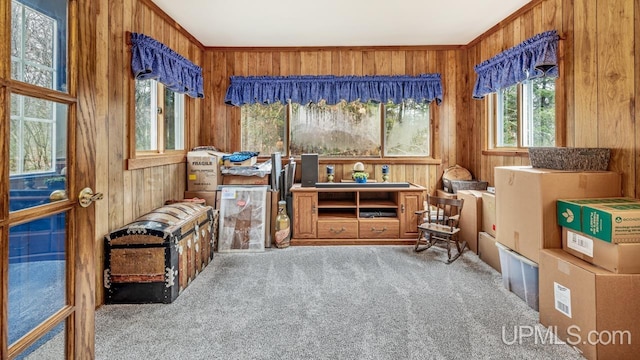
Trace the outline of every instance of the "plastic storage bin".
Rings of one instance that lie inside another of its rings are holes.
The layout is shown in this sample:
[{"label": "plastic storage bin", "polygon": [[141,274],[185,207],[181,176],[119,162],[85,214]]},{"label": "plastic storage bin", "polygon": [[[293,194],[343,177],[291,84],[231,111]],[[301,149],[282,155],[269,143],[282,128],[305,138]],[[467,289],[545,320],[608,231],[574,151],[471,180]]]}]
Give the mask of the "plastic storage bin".
[{"label": "plastic storage bin", "polygon": [[503,284],[505,288],[512,292],[527,303],[528,306],[537,311],[539,310],[539,286],[538,281],[539,273],[537,264],[496,241],[496,246],[498,247],[502,274]]}]

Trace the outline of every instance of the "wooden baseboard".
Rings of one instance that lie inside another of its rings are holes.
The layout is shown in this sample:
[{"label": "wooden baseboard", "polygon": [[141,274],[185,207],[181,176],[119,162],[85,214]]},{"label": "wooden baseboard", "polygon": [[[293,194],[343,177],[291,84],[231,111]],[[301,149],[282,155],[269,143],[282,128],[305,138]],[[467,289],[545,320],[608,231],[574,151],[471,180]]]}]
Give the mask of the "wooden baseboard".
[{"label": "wooden baseboard", "polygon": [[291,239],[291,246],[315,246],[338,245],[415,245],[415,239]]}]

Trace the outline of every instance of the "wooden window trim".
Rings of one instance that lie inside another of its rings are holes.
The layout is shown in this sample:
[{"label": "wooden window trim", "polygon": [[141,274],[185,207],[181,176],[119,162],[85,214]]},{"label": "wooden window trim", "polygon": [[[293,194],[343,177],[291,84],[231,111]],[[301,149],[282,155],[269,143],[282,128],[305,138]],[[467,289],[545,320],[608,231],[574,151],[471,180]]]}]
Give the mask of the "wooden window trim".
[{"label": "wooden window trim", "polygon": [[186,149],[184,152],[172,153],[157,154],[140,156],[132,158],[127,159],[127,170],[132,170],[166,165],[175,164],[186,162]]}]

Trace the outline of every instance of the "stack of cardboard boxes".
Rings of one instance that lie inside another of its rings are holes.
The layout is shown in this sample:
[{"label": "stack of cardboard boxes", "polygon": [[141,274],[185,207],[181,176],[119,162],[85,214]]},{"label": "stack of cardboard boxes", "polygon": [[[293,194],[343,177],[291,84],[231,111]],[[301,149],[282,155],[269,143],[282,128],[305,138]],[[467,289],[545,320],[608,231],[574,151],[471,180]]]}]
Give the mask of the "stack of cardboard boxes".
[{"label": "stack of cardboard boxes", "polygon": [[[608,244],[605,239],[616,231],[607,231],[607,223],[615,229],[616,219],[624,223],[627,219],[638,218],[637,230],[640,234],[640,202],[635,215],[628,211],[625,215],[613,213],[612,206],[629,207],[632,199],[621,199],[621,178],[619,173],[604,171],[568,171],[508,166],[495,168],[496,208],[496,241],[502,245],[501,260],[507,259],[508,267],[520,264],[522,272],[509,271],[507,282],[514,281],[514,277],[523,276],[519,280],[526,290],[526,298],[516,293],[532,307],[539,310],[541,324],[550,328],[562,340],[576,347],[589,359],[613,359],[636,358],[640,350],[640,342],[633,337],[640,337],[640,276],[620,273],[637,271],[640,266],[639,250],[629,244]],[[640,243],[640,235],[627,235],[636,226],[625,223],[616,233],[627,239],[636,237]],[[617,202],[616,204],[595,204],[602,201]],[[504,260],[501,264],[505,281]],[[537,296],[530,296],[537,291]]]},{"label": "stack of cardboard boxes", "polygon": [[498,250],[495,245],[495,195],[491,191],[481,190],[459,190],[457,193],[457,199],[463,199],[464,203],[462,213],[460,220],[460,239],[466,242],[470,251],[477,254],[484,261],[498,271],[501,271],[500,266]]},{"label": "stack of cardboard boxes", "polygon": [[636,359],[640,351],[638,340],[640,333],[640,283],[640,200],[614,197],[610,198],[563,199],[557,200],[557,221],[562,227],[562,250],[543,250],[540,254],[540,321],[543,325],[554,328],[561,339],[579,348],[587,359]]}]

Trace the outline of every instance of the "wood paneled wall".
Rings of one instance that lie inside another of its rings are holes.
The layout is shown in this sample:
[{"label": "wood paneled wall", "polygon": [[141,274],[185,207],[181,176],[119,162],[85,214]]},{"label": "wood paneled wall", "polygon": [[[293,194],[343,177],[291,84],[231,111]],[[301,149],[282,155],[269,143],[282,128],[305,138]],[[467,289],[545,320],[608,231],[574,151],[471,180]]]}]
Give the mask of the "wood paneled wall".
[{"label": "wood paneled wall", "polygon": [[[563,124],[558,133],[566,146],[609,147],[614,149],[610,170],[622,172],[624,195],[636,197],[640,186],[636,184],[640,166],[638,146],[640,135],[635,123],[635,110],[640,104],[636,94],[640,88],[640,47],[635,39],[640,39],[640,0],[535,0],[517,13],[501,22],[466,47],[305,48],[289,49],[207,49],[164,14],[149,0],[110,0],[107,9],[100,9],[100,19],[109,19],[98,48],[108,63],[100,68],[107,72],[96,76],[108,86],[96,86],[108,92],[95,95],[100,114],[104,113],[105,124],[97,128],[96,159],[97,190],[105,193],[105,200],[96,204],[97,233],[106,233],[163,204],[166,199],[181,197],[185,187],[185,163],[126,170],[125,163],[129,152],[127,128],[132,97],[131,91],[130,54],[126,40],[126,31],[141,32],[154,37],[203,67],[205,79],[205,100],[187,99],[187,114],[190,123],[187,148],[197,145],[213,145],[224,151],[240,150],[240,115],[239,108],[223,104],[230,75],[382,75],[436,73],[442,74],[444,97],[442,104],[434,107],[434,154],[437,162],[401,160],[392,166],[392,181],[411,181],[427,187],[432,193],[439,184],[443,169],[457,163],[471,170],[476,177],[493,183],[494,166],[528,164],[528,157],[486,152],[486,122],[484,101],[472,100],[471,93],[475,80],[473,66],[540,32],[556,28],[562,36],[560,58],[560,95],[557,100],[558,115]],[[97,277],[98,304],[102,303],[102,273],[100,268]],[[367,169],[377,175],[381,160],[366,162]],[[336,174],[347,174],[352,163],[336,164]],[[102,244],[99,238],[96,248],[96,264],[102,265]]]},{"label": "wood paneled wall", "polygon": [[[96,145],[97,191],[104,193],[104,200],[96,202],[96,230],[98,237],[96,241],[96,264],[99,268],[96,275],[97,305],[103,304],[103,284],[102,279],[103,245],[101,236],[164,204],[167,199],[182,199],[186,186],[186,163],[182,163],[127,170],[126,163],[129,156],[129,137],[128,130],[134,120],[130,115],[134,98],[132,91],[133,78],[130,64],[131,58],[127,32],[143,33],[163,43],[201,67],[204,47],[149,0],[109,0],[107,8],[100,9],[100,18],[104,20],[97,50],[106,63],[97,76],[106,93],[95,94],[95,101],[102,105],[98,107],[104,111],[104,122],[97,128]],[[187,135],[187,149],[193,146],[202,122],[202,100],[186,97]]]},{"label": "wood paneled wall", "polygon": [[[464,55],[458,47],[391,48],[329,48],[269,49],[224,49],[208,48],[205,53],[205,92],[207,96],[204,108],[204,118],[208,128],[203,124],[199,140],[201,144],[214,145],[222,151],[240,151],[240,108],[223,104],[230,76],[249,76],[258,75],[271,76],[304,75],[415,75],[423,73],[441,73],[445,99],[440,105],[434,105],[434,161],[427,163],[422,159],[413,164],[409,161],[402,161],[391,168],[398,172],[395,181],[410,181],[424,186],[433,191],[444,168],[455,164],[459,157],[468,158],[471,154],[466,146],[456,146],[456,139],[469,131],[464,116],[467,101],[456,96],[457,91],[467,86],[466,68],[458,66]],[[372,169],[381,160],[371,161],[362,159]],[[391,158],[387,163],[395,165]]]},{"label": "wood paneled wall", "polygon": [[[467,48],[467,70],[475,82],[473,66],[522,41],[540,32],[555,29],[561,34],[560,49],[560,77],[558,81],[557,117],[562,126],[557,130],[561,145],[576,147],[605,147],[613,149],[609,170],[623,173],[623,192],[625,196],[637,197],[640,186],[637,182],[640,167],[638,146],[640,142],[640,134],[637,127],[635,110],[640,104],[637,93],[640,88],[640,35],[640,0],[543,0],[534,1],[520,12],[498,24]],[[469,120],[474,130],[468,140],[474,156],[468,160],[460,158],[459,163],[493,184],[493,167],[505,165],[529,165],[528,157],[492,153],[487,151],[485,102],[472,100],[469,109]],[[461,93],[464,98],[470,98],[472,88],[465,88]]]}]

